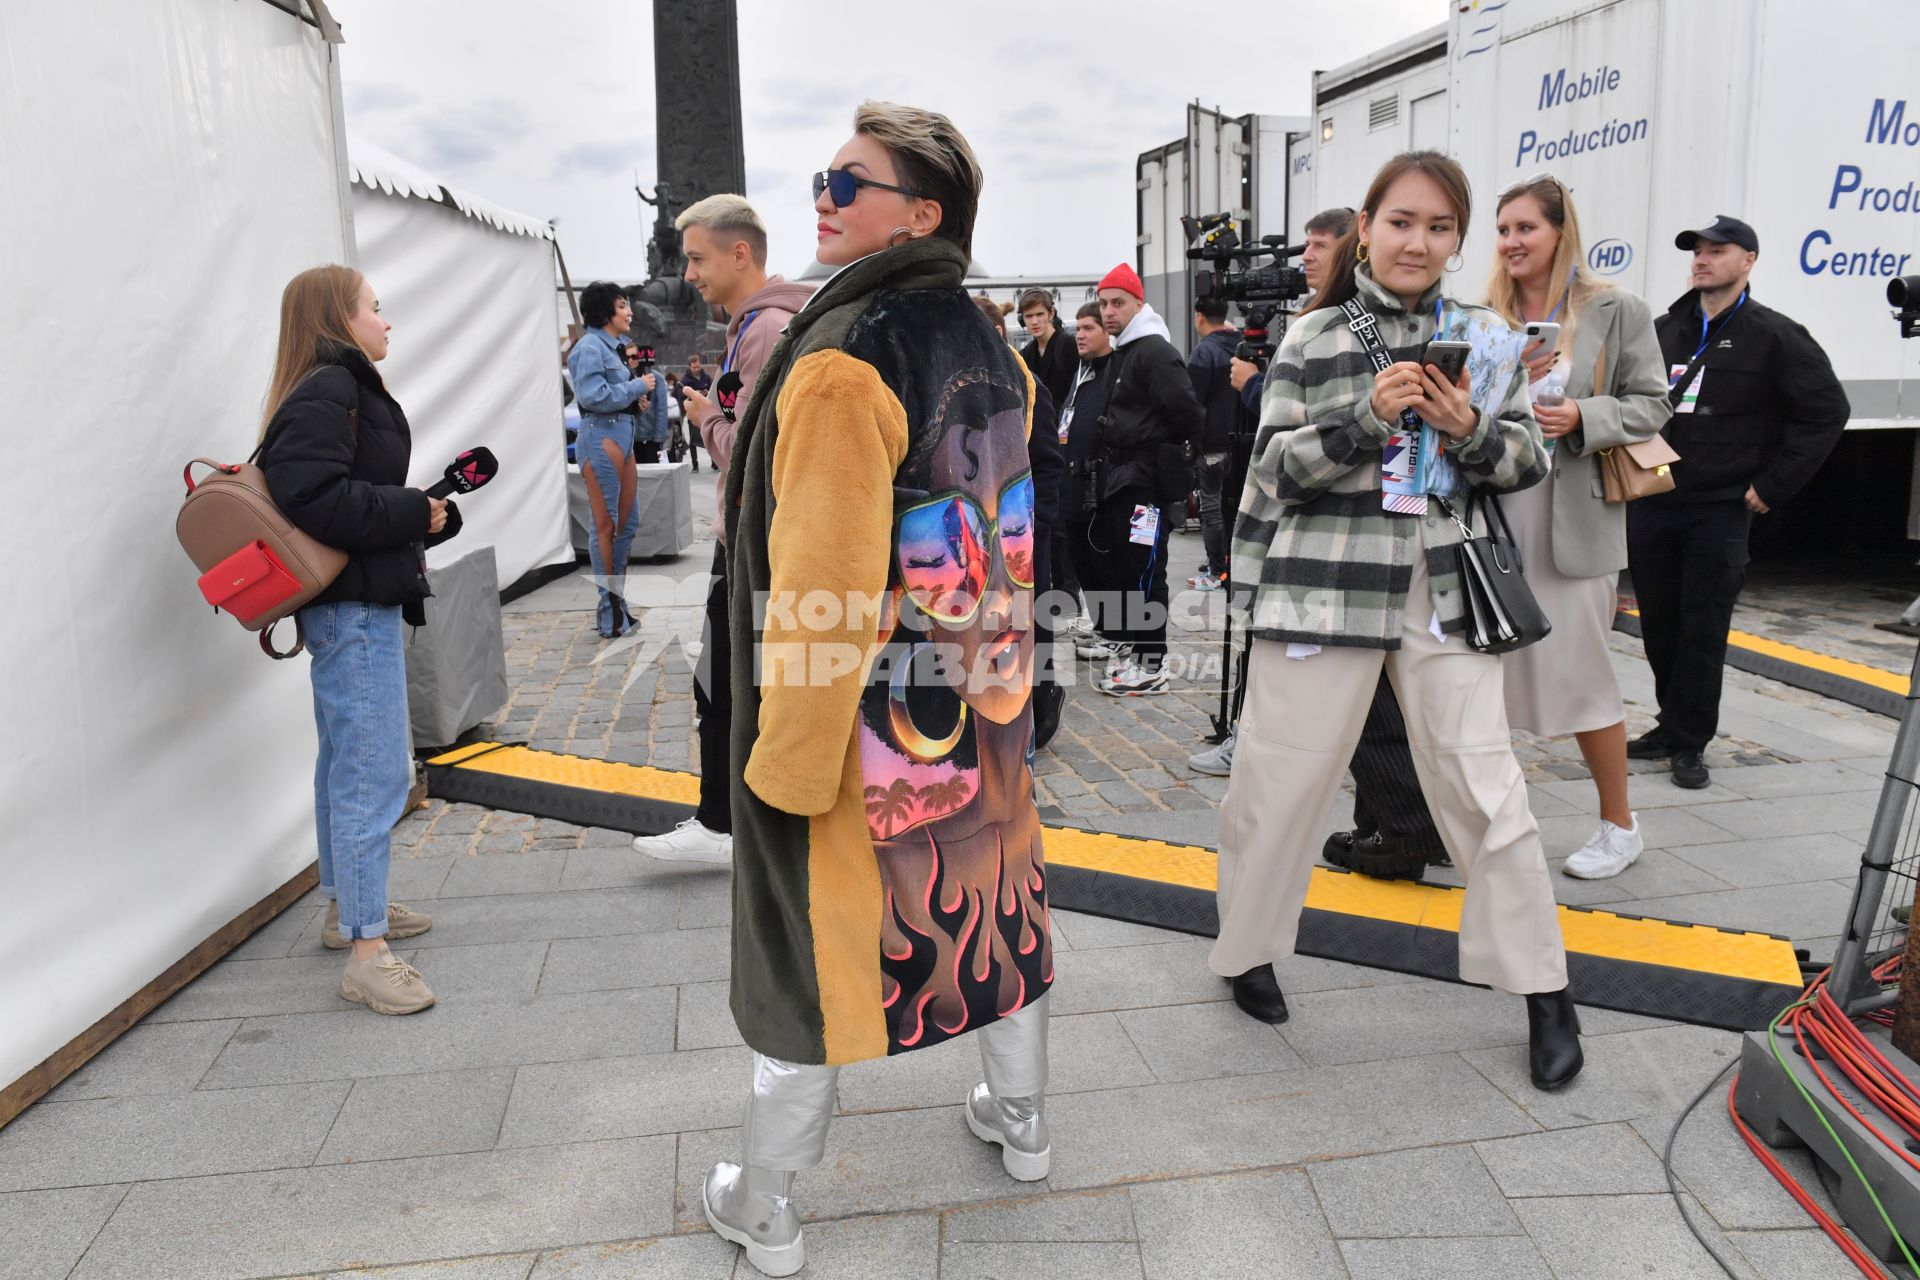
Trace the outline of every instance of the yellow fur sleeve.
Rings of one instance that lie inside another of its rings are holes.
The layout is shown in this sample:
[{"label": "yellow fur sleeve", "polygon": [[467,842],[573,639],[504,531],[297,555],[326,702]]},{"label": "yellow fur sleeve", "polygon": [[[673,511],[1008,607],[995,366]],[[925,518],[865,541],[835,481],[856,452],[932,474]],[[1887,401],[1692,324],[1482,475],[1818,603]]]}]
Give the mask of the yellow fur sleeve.
[{"label": "yellow fur sleeve", "polygon": [[894,478],[907,450],[906,411],[872,366],[835,349],[804,356],[786,376],[776,407],[779,432],[772,459],[773,514],[769,538],[770,588],[761,640],[759,734],[744,773],[744,781],[764,802],[781,811],[804,815],[825,814],[837,800],[857,706],[873,656],[891,555]]}]

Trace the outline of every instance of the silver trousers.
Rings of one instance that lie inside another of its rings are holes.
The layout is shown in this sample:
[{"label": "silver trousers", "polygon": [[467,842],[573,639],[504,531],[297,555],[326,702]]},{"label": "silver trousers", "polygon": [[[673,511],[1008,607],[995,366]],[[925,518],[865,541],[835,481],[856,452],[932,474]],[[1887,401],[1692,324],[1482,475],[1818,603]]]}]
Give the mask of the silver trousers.
[{"label": "silver trousers", "polygon": [[[795,1172],[816,1167],[824,1157],[828,1129],[835,1106],[839,1067],[795,1064],[756,1053],[751,1094],[743,1136],[743,1164],[754,1169]],[[1047,1037],[1049,996],[1044,995],[1020,1010],[973,1033],[979,1043],[984,1077],[990,1091],[998,1098],[1030,1098],[1043,1094],[1048,1076]]]}]

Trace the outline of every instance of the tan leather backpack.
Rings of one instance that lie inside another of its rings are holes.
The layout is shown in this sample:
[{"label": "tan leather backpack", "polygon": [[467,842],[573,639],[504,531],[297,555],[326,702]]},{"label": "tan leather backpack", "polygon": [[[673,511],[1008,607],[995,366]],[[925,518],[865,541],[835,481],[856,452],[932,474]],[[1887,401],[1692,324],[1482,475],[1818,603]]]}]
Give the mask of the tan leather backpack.
[{"label": "tan leather backpack", "polygon": [[[203,597],[217,610],[225,609],[248,630],[259,632],[260,648],[271,658],[295,657],[305,646],[296,616],[294,647],[284,652],[275,649],[270,638],[273,626],[309,602],[334,581],[346,566],[347,552],[324,545],[297,528],[281,513],[270,496],[264,472],[255,462],[262,452],[258,448],[246,464],[223,464],[204,457],[194,458],[182,471],[187,493],[176,520],[176,536],[201,575],[199,584]],[[196,484],[191,472],[196,465],[211,467],[214,473]]]}]

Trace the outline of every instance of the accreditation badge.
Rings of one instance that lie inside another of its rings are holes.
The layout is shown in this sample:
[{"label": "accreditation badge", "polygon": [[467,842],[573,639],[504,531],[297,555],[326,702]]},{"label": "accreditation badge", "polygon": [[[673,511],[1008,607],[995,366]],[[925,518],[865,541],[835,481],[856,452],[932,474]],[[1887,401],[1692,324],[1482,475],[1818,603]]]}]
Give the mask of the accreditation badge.
[{"label": "accreditation badge", "polygon": [[[1674,412],[1690,414],[1695,412],[1706,370],[1703,365],[1696,373],[1692,381],[1683,392],[1679,400],[1674,407]],[[1688,364],[1675,364],[1670,367],[1669,378],[1671,385],[1686,374]]]}]

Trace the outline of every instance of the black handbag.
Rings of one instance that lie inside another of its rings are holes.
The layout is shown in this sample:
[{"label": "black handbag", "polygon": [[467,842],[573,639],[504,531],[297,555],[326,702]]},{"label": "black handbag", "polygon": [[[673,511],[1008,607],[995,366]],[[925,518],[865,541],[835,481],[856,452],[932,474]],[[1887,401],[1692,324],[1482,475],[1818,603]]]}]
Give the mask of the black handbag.
[{"label": "black handbag", "polygon": [[[1447,499],[1438,499],[1443,510],[1461,530],[1463,539],[1456,549],[1458,571],[1465,606],[1466,642],[1474,650],[1495,655],[1517,650],[1547,637],[1552,627],[1526,581],[1521,557],[1508,523],[1495,495],[1475,490],[1468,499],[1464,520]],[[1474,508],[1481,503],[1488,510],[1486,535],[1477,537],[1471,528]]]}]

